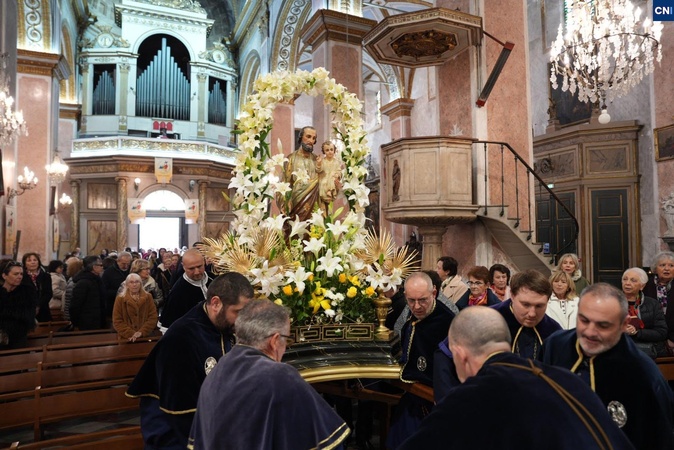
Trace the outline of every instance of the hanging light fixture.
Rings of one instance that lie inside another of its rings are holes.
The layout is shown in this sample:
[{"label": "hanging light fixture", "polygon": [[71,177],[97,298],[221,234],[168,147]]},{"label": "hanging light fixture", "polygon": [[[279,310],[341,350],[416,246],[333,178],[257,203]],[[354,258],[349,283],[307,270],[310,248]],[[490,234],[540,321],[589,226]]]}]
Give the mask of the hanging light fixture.
[{"label": "hanging light fixture", "polygon": [[68,195],[65,193],[63,193],[61,198],[59,199],[59,203],[63,206],[65,207],[70,206],[73,202],[72,198]]},{"label": "hanging light fixture", "polygon": [[10,145],[18,135],[27,135],[26,125],[21,111],[14,111],[14,98],[10,95],[9,78],[6,72],[6,63],[8,55],[4,53],[0,55],[0,147],[4,148]]},{"label": "hanging light fixture", "polygon": [[51,164],[45,166],[49,179],[53,185],[61,184],[65,179],[69,168],[61,159],[58,154],[58,150],[56,150],[53,160]]},{"label": "hanging light fixture", "polygon": [[566,13],[566,34],[563,33],[563,24],[560,24],[557,38],[552,45],[551,56],[551,82],[554,89],[558,88],[558,76],[561,76],[561,89],[578,95],[579,101],[599,103],[602,113],[599,118],[600,123],[607,123],[611,120],[605,103],[624,95],[647,75],[653,72],[655,60],[660,63],[662,56],[662,50],[659,42],[663,26],[661,22],[652,22],[649,18],[641,19],[641,8],[635,7],[629,0],[577,0],[572,2]]}]

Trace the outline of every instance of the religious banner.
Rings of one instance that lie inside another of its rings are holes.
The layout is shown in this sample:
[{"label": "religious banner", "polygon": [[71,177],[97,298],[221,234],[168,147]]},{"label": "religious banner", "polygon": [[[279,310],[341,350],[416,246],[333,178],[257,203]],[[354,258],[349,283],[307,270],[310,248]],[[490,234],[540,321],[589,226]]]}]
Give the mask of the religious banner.
[{"label": "religious banner", "polygon": [[146,216],[146,212],[142,206],[142,199],[136,198],[129,198],[128,201],[128,215],[129,219],[132,224],[136,224],[142,222]]},{"label": "religious banner", "polygon": [[159,158],[155,158],[155,175],[158,183],[167,184],[171,182],[172,174],[172,158],[157,157]]},{"label": "religious banner", "polygon": [[16,206],[5,205],[5,242],[4,255],[12,255],[16,239]]},{"label": "religious banner", "polygon": [[185,224],[194,224],[198,222],[199,210],[199,199],[185,199]]}]

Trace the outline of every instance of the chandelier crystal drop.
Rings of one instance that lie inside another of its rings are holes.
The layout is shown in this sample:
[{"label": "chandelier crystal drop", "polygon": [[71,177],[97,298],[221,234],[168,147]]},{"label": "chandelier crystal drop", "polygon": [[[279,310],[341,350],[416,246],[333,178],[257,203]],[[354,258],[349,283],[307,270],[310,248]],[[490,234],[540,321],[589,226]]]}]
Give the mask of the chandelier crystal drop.
[{"label": "chandelier crystal drop", "polygon": [[558,88],[558,76],[561,77],[561,91],[578,92],[578,99],[583,102],[600,103],[601,109],[606,110],[606,103],[623,96],[647,75],[653,72],[655,60],[660,63],[662,56],[662,50],[659,42],[663,26],[661,22],[652,22],[649,18],[641,19],[642,10],[626,0],[578,0],[573,2],[567,11],[566,20],[566,34],[563,33],[563,24],[560,24],[557,38],[552,45],[551,54],[551,84],[554,89]]},{"label": "chandelier crystal drop", "polygon": [[9,77],[6,72],[6,66],[7,54],[0,54],[0,149],[9,146],[17,136],[23,135],[27,135],[26,124],[21,111],[14,111],[14,99],[10,94]]}]

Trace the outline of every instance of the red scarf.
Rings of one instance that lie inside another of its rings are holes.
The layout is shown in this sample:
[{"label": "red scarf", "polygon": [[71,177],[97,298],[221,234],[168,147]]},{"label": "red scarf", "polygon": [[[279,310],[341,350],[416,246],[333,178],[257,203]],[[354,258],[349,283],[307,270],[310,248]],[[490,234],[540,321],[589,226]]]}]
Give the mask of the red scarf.
[{"label": "red scarf", "polygon": [[479,297],[475,297],[471,294],[469,297],[468,306],[485,305],[486,305],[487,301],[487,292],[485,289],[485,292],[481,295]]},{"label": "red scarf", "polygon": [[502,301],[506,300],[505,297],[507,288],[507,284],[503,289],[500,289],[493,284],[490,287],[491,289],[498,298]]},{"label": "red scarf", "polygon": [[637,329],[643,329],[645,326],[643,321],[639,317],[638,313],[638,309],[641,303],[641,298],[642,294],[640,292],[637,297],[635,302],[628,302],[628,311],[629,323]]}]

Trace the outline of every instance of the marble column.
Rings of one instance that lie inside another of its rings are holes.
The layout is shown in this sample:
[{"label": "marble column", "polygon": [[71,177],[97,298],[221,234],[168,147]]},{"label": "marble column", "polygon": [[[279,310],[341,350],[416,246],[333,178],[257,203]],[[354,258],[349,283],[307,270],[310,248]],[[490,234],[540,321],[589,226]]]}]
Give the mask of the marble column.
[{"label": "marble column", "polygon": [[208,181],[200,180],[199,183],[198,195],[199,205],[198,228],[198,234],[199,232],[198,240],[202,240],[202,237],[206,235],[206,201]]},{"label": "marble column", "polygon": [[80,214],[80,180],[71,180],[70,182],[72,203],[71,208],[71,225],[70,250],[73,251],[78,247],[86,249],[86,245],[80,245],[80,224],[79,220]]},{"label": "marble column", "polygon": [[205,123],[207,119],[206,114],[206,100],[208,97],[208,87],[207,83],[208,77],[205,73],[197,73],[198,86],[197,88],[198,96],[197,138],[205,138]]},{"label": "marble column", "polygon": [[391,140],[394,141],[401,138],[411,137],[411,119],[412,109],[414,106],[414,99],[406,98],[401,98],[394,100],[380,108],[381,113],[385,115],[389,118],[391,131]]},{"label": "marble column", "polygon": [[116,177],[118,195],[117,196],[118,200],[117,219],[117,250],[122,250],[127,247],[128,235],[128,213],[127,190],[127,178],[123,177]]},{"label": "marble column", "polygon": [[[324,67],[337,82],[345,86],[349,92],[356,94],[359,98],[363,99],[362,71],[353,69],[362,66],[362,39],[372,27],[376,25],[375,21],[331,10],[320,9],[314,14],[300,31],[300,36],[303,42],[312,48],[313,67]],[[332,125],[329,110],[324,104],[322,97],[314,97],[313,124],[317,131],[318,141],[322,142],[332,137]]]},{"label": "marble column", "polygon": [[59,100],[59,81],[68,72],[62,67],[60,55],[33,51],[24,49],[17,49],[16,98],[16,110],[22,110],[26,123],[28,134],[17,138],[16,144],[3,149],[3,160],[15,162],[14,169],[10,171],[10,179],[4,181],[8,184],[16,180],[26,167],[33,171],[40,181],[34,188],[13,200],[16,207],[16,229],[22,231],[19,254],[31,251],[37,252],[49,259],[53,256],[53,232],[45,232],[52,229],[53,222],[49,212],[49,205],[51,193],[50,184],[43,176],[45,166],[52,162],[53,151],[57,146],[57,123]]},{"label": "marble column", "polygon": [[237,88],[237,84],[235,80],[230,80],[227,84],[228,88],[227,95],[227,103],[226,122],[226,126],[233,128],[236,114],[236,110],[237,98],[236,94]]},{"label": "marble column", "polygon": [[128,103],[129,81],[130,64],[126,63],[121,63],[118,65],[119,77],[118,87],[119,103],[119,114],[118,131],[126,133],[127,129]]}]

